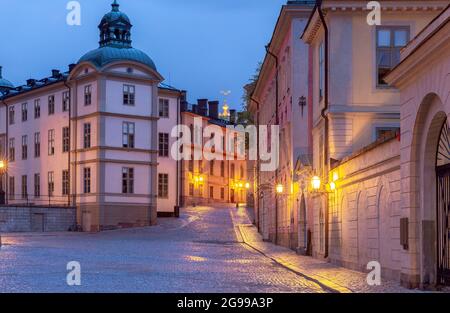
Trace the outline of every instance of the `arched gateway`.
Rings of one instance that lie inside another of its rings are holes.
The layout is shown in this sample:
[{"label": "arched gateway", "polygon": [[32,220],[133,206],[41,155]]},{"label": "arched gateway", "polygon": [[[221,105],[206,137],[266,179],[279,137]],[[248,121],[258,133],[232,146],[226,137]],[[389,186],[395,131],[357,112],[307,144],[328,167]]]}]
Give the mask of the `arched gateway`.
[{"label": "arched gateway", "polygon": [[437,245],[437,284],[450,284],[450,132],[447,119],[442,127],[439,140],[436,159],[437,195],[437,201],[436,205],[437,209],[436,215]]}]

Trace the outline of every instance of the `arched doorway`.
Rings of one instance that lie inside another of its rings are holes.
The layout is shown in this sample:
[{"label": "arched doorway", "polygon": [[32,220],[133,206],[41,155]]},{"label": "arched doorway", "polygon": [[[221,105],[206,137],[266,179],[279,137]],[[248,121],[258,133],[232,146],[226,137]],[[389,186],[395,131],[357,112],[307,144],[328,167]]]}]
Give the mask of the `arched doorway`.
[{"label": "arched doorway", "polygon": [[448,120],[443,124],[440,135],[436,159],[437,194],[436,231],[437,229],[437,280],[438,284],[450,285],[450,201],[450,133],[448,124]]}]

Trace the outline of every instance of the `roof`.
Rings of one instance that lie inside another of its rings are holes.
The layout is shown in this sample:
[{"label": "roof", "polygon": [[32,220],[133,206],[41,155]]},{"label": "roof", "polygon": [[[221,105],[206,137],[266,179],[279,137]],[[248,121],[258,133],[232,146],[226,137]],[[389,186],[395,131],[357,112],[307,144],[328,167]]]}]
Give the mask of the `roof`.
[{"label": "roof", "polygon": [[58,74],[38,80],[30,79],[26,85],[22,85],[11,89],[2,95],[4,96],[2,98],[0,95],[0,99],[7,99],[19,95],[23,94],[30,91],[35,90],[55,84],[61,82],[65,82],[70,72],[61,73],[57,72]]},{"label": "roof", "polygon": [[156,71],[156,67],[153,61],[147,54],[140,50],[133,48],[125,48],[109,46],[105,46],[91,51],[87,53],[79,59],[78,63],[85,62],[89,62],[99,69],[110,63],[123,60],[132,61],[143,64],[147,66]]}]

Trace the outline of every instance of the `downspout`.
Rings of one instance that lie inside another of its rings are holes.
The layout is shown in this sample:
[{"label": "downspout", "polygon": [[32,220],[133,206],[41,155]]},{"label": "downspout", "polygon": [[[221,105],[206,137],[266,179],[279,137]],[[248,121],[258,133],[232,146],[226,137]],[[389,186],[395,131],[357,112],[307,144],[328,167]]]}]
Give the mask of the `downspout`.
[{"label": "downspout", "polygon": [[[5,100],[3,99],[2,98],[2,102],[5,106],[5,118],[6,124],[5,122],[6,127],[5,148],[5,160],[9,160],[9,142],[8,133],[9,128],[8,117],[9,113],[8,110],[8,106]],[[9,183],[8,170],[9,162],[6,163],[5,174],[5,204],[8,205],[9,201],[9,196],[8,187]]]},{"label": "downspout", "polygon": [[[180,203],[180,160],[179,156],[178,156],[176,164],[176,204],[179,215]],[[181,115],[180,107],[181,97],[183,96],[182,91],[179,91],[179,96],[177,100],[177,126],[180,125],[180,113]],[[177,152],[180,153],[178,148]]]},{"label": "downspout", "polygon": [[259,203],[260,197],[260,193],[259,189],[260,183],[260,161],[259,156],[260,156],[259,135],[259,114],[260,104],[257,100],[253,98],[253,95],[250,95],[250,100],[255,102],[257,106],[256,124],[257,134],[257,150],[256,171],[256,176],[257,174],[256,180],[257,184],[256,193],[256,199],[254,199],[254,202],[256,206],[257,226],[258,233],[260,230],[260,215],[259,217],[260,211]]},{"label": "downspout", "polygon": [[[276,103],[275,110],[276,120],[275,124],[279,126],[279,114],[278,110],[279,98],[279,63],[278,56],[271,52],[270,49],[270,44],[266,46],[266,52],[275,59],[276,75],[275,80],[276,78]],[[275,198],[276,196],[275,207],[275,237],[274,240],[276,245],[278,241],[278,195],[276,192]],[[275,171],[275,184],[278,184],[278,167]],[[276,139],[279,140],[279,138]]]},{"label": "downspout", "polygon": [[72,205],[71,204],[71,144],[72,140],[71,127],[71,121],[72,101],[71,96],[72,94],[70,85],[67,84],[67,80],[64,80],[64,85],[68,88],[69,94],[69,109],[68,107],[69,113],[69,141],[68,162],[68,178],[69,182],[68,191],[68,197],[67,202],[68,200],[68,206]]},{"label": "downspout", "polygon": [[[322,9],[322,0],[319,0],[317,6],[320,19],[322,24],[324,28],[324,56],[325,60],[324,87],[324,107],[321,112],[321,115],[324,120],[324,154],[327,171],[330,167],[329,148],[329,124],[328,113],[329,95],[328,91],[329,79],[329,33],[327,23],[326,23]],[[328,258],[329,254],[329,216],[328,195],[326,200],[325,225],[325,253],[324,258]]]}]

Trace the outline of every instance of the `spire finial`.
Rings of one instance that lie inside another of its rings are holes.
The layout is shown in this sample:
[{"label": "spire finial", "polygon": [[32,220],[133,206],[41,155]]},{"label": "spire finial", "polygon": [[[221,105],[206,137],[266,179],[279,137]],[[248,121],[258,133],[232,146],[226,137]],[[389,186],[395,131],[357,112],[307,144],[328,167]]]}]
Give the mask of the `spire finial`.
[{"label": "spire finial", "polygon": [[119,10],[119,3],[118,5],[117,0],[114,0],[111,6],[112,6],[112,11],[118,12]]}]

